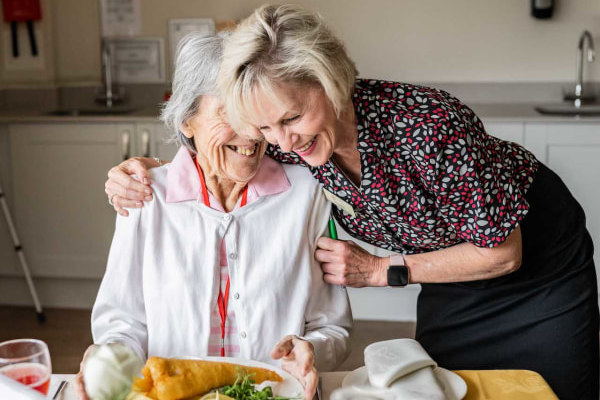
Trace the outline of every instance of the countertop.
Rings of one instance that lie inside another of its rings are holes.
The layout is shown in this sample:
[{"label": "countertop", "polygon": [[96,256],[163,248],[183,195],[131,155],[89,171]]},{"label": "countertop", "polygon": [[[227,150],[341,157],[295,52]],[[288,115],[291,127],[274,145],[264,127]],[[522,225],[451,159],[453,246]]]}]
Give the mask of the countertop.
[{"label": "countertop", "polygon": [[[93,123],[114,123],[135,122],[158,123],[159,108],[155,107],[146,107],[127,114],[113,114],[76,116],[68,115],[61,116],[51,115],[49,111],[0,111],[0,123],[45,123],[49,122],[72,123],[88,122]],[[528,122],[551,123],[600,123],[600,115],[596,116],[552,116],[539,114],[534,107],[541,104],[521,103],[511,103],[485,104],[471,103],[470,106],[484,122]]]},{"label": "countertop", "polygon": [[36,123],[57,122],[61,123],[72,122],[80,122],[103,123],[112,122],[116,123],[131,122],[158,122],[159,111],[158,107],[144,107],[128,113],[122,113],[94,115],[52,115],[50,110],[38,110],[0,111],[0,123],[28,123],[32,122]]}]

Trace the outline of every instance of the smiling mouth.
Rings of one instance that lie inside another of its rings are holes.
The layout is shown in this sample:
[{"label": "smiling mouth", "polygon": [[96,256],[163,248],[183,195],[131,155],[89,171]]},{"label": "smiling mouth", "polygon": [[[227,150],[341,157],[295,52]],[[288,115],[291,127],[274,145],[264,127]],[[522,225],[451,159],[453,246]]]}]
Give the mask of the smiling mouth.
[{"label": "smiling mouth", "polygon": [[255,154],[256,151],[258,147],[258,143],[255,143],[254,146],[250,147],[246,147],[231,145],[227,145],[228,148],[232,150],[241,155],[249,157]]},{"label": "smiling mouth", "polygon": [[294,149],[295,152],[304,152],[308,150],[312,145],[316,139],[316,135],[315,137],[303,146],[299,148]]}]

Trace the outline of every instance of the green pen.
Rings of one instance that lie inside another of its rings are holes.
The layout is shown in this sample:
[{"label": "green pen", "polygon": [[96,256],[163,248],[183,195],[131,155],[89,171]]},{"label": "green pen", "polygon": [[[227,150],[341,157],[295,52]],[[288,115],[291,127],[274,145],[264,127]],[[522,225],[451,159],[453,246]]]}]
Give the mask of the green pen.
[{"label": "green pen", "polygon": [[337,231],[333,216],[331,215],[330,214],[329,223],[329,233],[331,238],[335,240],[339,239],[338,238]]}]

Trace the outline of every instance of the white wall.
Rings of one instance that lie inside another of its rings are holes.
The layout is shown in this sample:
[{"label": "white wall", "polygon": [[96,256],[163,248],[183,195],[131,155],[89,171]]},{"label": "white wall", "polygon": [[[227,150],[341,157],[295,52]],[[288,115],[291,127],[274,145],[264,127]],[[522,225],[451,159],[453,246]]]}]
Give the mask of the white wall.
[{"label": "white wall", "polygon": [[[530,1],[520,0],[482,1],[475,0],[295,0],[295,2],[319,11],[346,43],[349,51],[357,63],[362,76],[413,82],[519,82],[528,81],[547,82],[570,81],[574,79],[576,47],[579,35],[585,27],[592,32],[600,48],[600,0],[572,0],[558,1],[555,17],[548,21],[534,20],[529,14]],[[48,55],[48,71],[42,74],[2,74],[0,65],[0,79],[7,85],[45,80],[60,84],[76,84],[100,81],[99,42],[99,17],[97,0],[44,0],[45,14],[44,24],[53,27],[44,31],[53,45],[53,54]],[[219,21],[243,18],[265,0],[142,0],[142,35],[167,37],[167,23],[170,18],[212,17]],[[588,77],[600,81],[600,62],[595,62]],[[7,24],[1,24],[3,30],[9,29]]]}]

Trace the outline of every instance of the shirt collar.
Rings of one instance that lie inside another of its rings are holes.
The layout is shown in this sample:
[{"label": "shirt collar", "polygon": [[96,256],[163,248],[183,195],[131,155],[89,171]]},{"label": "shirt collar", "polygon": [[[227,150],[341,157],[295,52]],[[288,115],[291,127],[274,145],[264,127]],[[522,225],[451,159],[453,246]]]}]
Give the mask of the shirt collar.
[{"label": "shirt collar", "polygon": [[[202,199],[202,190],[198,173],[194,161],[190,152],[187,148],[181,147],[168,168],[167,174],[166,203],[194,200]],[[256,175],[252,178],[248,184],[248,192],[249,200],[264,196],[277,194],[287,191],[291,186],[286,174],[281,164],[266,156],[262,160]]]}]

